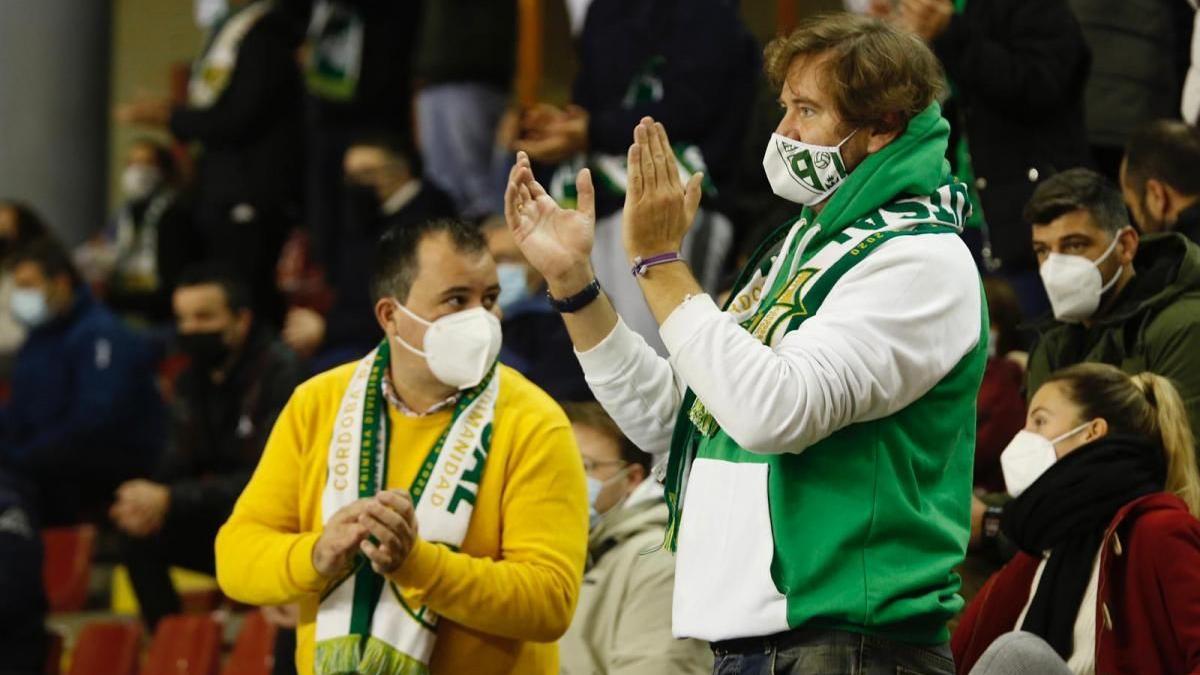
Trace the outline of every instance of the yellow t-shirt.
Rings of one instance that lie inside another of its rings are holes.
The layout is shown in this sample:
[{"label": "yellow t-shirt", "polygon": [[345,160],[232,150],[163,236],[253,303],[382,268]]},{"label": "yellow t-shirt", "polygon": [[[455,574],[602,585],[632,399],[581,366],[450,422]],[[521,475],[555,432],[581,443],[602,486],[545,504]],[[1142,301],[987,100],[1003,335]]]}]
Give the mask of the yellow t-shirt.
[{"label": "yellow t-shirt", "polygon": [[[578,596],[586,554],[589,509],[581,460],[567,418],[551,398],[514,370],[501,366],[501,386],[496,406],[491,449],[467,533],[459,551],[420,540],[392,578],[409,596],[441,615],[431,668],[433,674],[554,674],[558,672],[557,640],[569,626]],[[312,673],[318,596],[325,583],[312,565],[312,549],[323,527],[322,500],[333,421],[356,364],[349,364],[321,374],[298,387],[276,423],[256,471],[216,539],[217,579],[227,596],[256,606],[300,601],[302,619],[297,631],[297,672]],[[453,413],[446,409],[425,417],[408,417],[388,406],[391,424],[387,487],[408,489],[436,439],[448,425]]]}]

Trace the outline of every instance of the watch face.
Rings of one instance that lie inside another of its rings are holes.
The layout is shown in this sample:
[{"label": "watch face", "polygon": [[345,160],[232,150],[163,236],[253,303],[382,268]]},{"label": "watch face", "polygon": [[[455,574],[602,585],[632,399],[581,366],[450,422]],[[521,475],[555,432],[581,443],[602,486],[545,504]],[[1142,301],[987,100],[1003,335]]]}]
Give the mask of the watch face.
[{"label": "watch face", "polygon": [[983,518],[983,529],[986,536],[993,537],[999,532],[1002,510],[995,507],[989,507]]}]

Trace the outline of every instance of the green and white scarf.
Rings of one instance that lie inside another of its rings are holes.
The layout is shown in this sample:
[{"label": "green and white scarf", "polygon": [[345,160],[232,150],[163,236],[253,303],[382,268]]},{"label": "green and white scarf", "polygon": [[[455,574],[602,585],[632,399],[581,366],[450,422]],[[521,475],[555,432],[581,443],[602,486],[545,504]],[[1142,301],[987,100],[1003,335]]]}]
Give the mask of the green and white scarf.
[{"label": "green and white scarf", "polygon": [[[323,593],[317,617],[314,671],[319,675],[352,674],[427,674],[436,638],[438,616],[426,606],[414,607],[395,583],[375,573],[364,556],[359,553],[351,569]],[[495,366],[482,383],[461,395],[449,426],[432,446],[410,489],[422,538],[457,549],[465,537],[490,450],[495,409],[500,383],[499,368]],[[388,413],[381,386],[390,361],[387,341],[359,362],[340,404],[329,448],[328,475],[321,505],[326,523],[342,507],[386,489],[389,437]]]},{"label": "green and white scarf", "polygon": [[365,23],[359,9],[352,4],[336,0],[319,0],[313,8],[307,35],[308,48],[305,71],[306,84],[309,92],[327,100],[343,102],[353,100],[359,84],[365,38]]},{"label": "green and white scarf", "polygon": [[[745,329],[771,348],[809,317],[845,271],[892,237],[931,232],[960,232],[972,210],[966,186],[952,178],[945,157],[949,127],[935,102],[908,122],[903,134],[855,168],[818,214],[806,207],[800,216],[774,230],[753,255],[733,287],[737,290],[724,307]],[[692,461],[703,441],[714,438],[720,427],[690,388],[685,394],[673,434],[665,484],[666,497],[671,513],[664,544],[674,551]]]},{"label": "green and white scarf", "polygon": [[209,33],[209,41],[201,57],[194,63],[188,85],[188,106],[195,108],[208,108],[215,104],[229,84],[236,65],[241,42],[249,32],[273,7],[272,0],[259,0],[244,7],[224,20]]},{"label": "green and white scarf", "polygon": [[[816,309],[845,272],[885,242],[895,237],[934,233],[960,233],[971,209],[966,186],[952,180],[927,196],[911,196],[889,203],[821,241],[822,228],[806,216],[797,218],[776,229],[757,250],[733,288],[740,289],[727,302],[724,309],[749,333],[768,347],[776,348],[786,334],[798,328]],[[721,427],[691,389],[686,392],[672,442],[665,483],[665,495],[671,511],[664,544],[674,551],[689,472],[702,438],[712,438]],[[770,255],[782,239],[779,255]]]}]

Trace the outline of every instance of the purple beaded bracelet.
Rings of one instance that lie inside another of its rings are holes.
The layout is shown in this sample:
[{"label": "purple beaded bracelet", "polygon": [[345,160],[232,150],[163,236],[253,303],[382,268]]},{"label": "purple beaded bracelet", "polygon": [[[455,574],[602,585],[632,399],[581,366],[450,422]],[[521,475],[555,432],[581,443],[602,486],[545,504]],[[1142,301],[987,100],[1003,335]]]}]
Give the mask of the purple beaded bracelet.
[{"label": "purple beaded bracelet", "polygon": [[683,260],[678,252],[671,252],[656,255],[645,259],[639,256],[633,260],[634,265],[631,270],[632,274],[636,277],[640,277],[645,276],[650,267]]}]

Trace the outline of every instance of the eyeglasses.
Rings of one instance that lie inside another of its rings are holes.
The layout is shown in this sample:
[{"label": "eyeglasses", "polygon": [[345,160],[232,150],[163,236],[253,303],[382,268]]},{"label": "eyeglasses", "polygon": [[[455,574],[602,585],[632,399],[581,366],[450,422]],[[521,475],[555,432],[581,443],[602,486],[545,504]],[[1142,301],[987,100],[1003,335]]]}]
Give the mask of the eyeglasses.
[{"label": "eyeglasses", "polygon": [[629,463],[624,460],[598,460],[584,456],[582,461],[585,472],[591,474],[598,468],[611,465],[625,465]]}]

